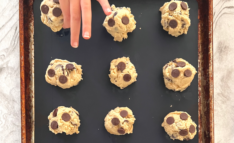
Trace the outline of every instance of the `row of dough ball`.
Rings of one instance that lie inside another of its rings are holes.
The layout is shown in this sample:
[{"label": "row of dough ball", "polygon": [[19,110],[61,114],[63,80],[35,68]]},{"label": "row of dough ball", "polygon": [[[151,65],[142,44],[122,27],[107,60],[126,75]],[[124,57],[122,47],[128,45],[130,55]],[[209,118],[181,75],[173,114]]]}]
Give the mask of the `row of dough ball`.
[{"label": "row of dough ball", "polygon": [[[78,65],[74,62],[70,62],[66,60],[65,60],[56,59],[51,61],[46,71],[45,77],[46,81],[52,85],[57,86],[58,86],[64,89],[69,88],[73,86],[76,86],[82,79],[82,70],[81,65]],[[167,88],[171,90],[178,91],[184,91],[191,83],[194,78],[194,77],[197,72],[195,68],[185,60],[180,58],[178,58],[168,63],[163,67],[163,71],[164,81]],[[118,58],[111,61],[110,66],[110,72],[109,77],[111,82],[122,89],[126,88],[128,86],[137,81],[137,78],[138,74],[137,74],[135,66],[133,65],[128,57],[121,57],[123,58]]]},{"label": "row of dough ball", "polygon": [[[82,76],[82,70],[81,65],[78,65],[74,62],[70,62],[66,60],[56,59],[51,61],[46,71],[45,78],[45,79],[48,83],[52,85],[61,87],[61,88],[65,89],[78,85],[81,80],[83,79]],[[121,58],[119,58],[112,61],[110,67],[110,72],[109,76],[112,83],[116,85],[122,89],[126,87],[136,81],[137,75],[136,70],[133,64],[131,63],[129,58],[125,57]]]},{"label": "row of dough ball", "polygon": [[[197,125],[192,121],[191,117],[188,113],[180,111],[176,111],[168,114],[164,119],[162,126],[170,137],[172,140],[177,139],[182,141],[185,140],[189,140],[193,139],[197,132],[196,129]],[[60,106],[58,107],[52,111],[48,117],[49,123],[49,130],[55,134],[62,133],[66,133],[66,135],[71,135],[75,133],[78,134],[80,125],[79,112],[73,108],[69,107]],[[104,125],[107,131],[111,134],[118,135],[122,135],[129,134],[133,133],[133,126],[136,120],[133,114],[132,110],[127,107],[116,107],[116,108],[110,111],[109,112],[106,116],[104,120]]]},{"label": "row of dough ball", "polygon": [[[163,27],[164,30],[168,31],[169,34],[176,37],[183,34],[187,34],[189,28],[191,24],[189,17],[189,11],[188,4],[185,2],[172,0],[171,2],[167,2],[159,9],[162,13],[162,18],[161,23]],[[136,22],[130,8],[128,7],[115,7],[115,5],[111,5],[112,13],[106,17],[103,23],[103,25],[106,29],[108,33],[112,35],[114,37],[114,41],[117,41],[122,42],[123,40],[128,38],[128,33],[134,31],[136,27]],[[52,31],[56,32],[61,30],[63,25],[63,17],[59,2],[59,0],[43,0],[40,7],[41,13],[41,19],[43,23],[52,29]]]}]

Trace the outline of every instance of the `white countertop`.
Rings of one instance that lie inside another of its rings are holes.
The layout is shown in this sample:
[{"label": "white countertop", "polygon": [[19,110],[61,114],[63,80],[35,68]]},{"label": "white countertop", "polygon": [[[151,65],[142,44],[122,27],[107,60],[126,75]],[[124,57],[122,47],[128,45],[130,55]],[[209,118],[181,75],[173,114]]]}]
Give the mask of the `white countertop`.
[{"label": "white countertop", "polygon": [[[214,14],[214,21],[213,25],[214,33],[213,45],[214,51],[214,99],[215,139],[215,143],[234,143],[234,71],[234,65],[233,61],[234,57],[234,44],[232,44],[234,40],[234,0],[213,0]],[[19,0],[0,0],[0,65],[0,120],[0,143],[17,143],[21,142],[21,126],[20,93],[20,78],[19,45]]]}]

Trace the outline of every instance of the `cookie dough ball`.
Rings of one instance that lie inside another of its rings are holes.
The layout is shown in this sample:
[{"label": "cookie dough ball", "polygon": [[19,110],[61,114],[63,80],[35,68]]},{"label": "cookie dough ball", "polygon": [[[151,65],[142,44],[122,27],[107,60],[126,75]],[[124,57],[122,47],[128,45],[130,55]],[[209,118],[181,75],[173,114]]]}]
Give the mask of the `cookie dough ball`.
[{"label": "cookie dough ball", "polygon": [[78,65],[74,62],[70,62],[66,60],[65,60],[56,59],[51,61],[49,66],[48,67],[45,76],[46,81],[52,85],[61,87],[61,88],[65,89],[78,85],[78,84],[82,79],[82,72],[81,65]]},{"label": "cookie dough ball", "polygon": [[165,31],[168,31],[169,34],[173,36],[177,37],[183,34],[187,34],[189,28],[191,24],[191,22],[189,16],[189,10],[188,5],[186,2],[180,1],[176,1],[172,0],[171,2],[168,2],[164,4],[165,5],[161,7],[160,10],[162,12],[162,16],[161,23]]},{"label": "cookie dough ball", "polygon": [[133,114],[131,110],[127,107],[118,107],[113,110],[110,111],[106,116],[104,120],[105,122],[104,124],[107,131],[111,134],[118,135],[122,135],[129,134],[133,133],[133,125],[136,119],[135,119]]},{"label": "cookie dough ball", "polygon": [[163,71],[164,81],[167,88],[171,90],[177,91],[181,91],[181,92],[185,90],[189,85],[190,87],[191,82],[193,81],[194,77],[197,72],[195,68],[185,60],[181,58],[178,58],[170,62],[163,67]]},{"label": "cookie dough ball", "polygon": [[123,58],[113,59],[110,65],[110,73],[109,75],[111,83],[112,83],[121,88],[122,89],[128,86],[134,82],[135,82],[138,75],[136,72],[135,66],[133,65],[128,57],[121,57]]},{"label": "cookie dough ball", "polygon": [[67,134],[65,135],[71,135],[75,133],[77,134],[79,133],[78,128],[80,127],[80,123],[79,114],[74,108],[70,107],[59,106],[59,107],[53,110],[48,117],[49,121],[49,130],[55,134],[61,133],[63,132]]},{"label": "cookie dough ball", "polygon": [[181,141],[186,140],[192,140],[196,134],[197,132],[196,127],[197,127],[196,123],[192,121],[191,117],[188,113],[181,111],[170,112],[164,119],[164,121],[162,124],[162,128],[163,126],[165,130],[170,137],[170,138],[174,140],[176,139]]},{"label": "cookie dough ball", "polygon": [[128,37],[127,33],[130,32],[132,32],[136,27],[136,22],[133,15],[131,13],[131,9],[126,7],[115,7],[115,5],[113,5],[111,6],[112,10],[112,14],[111,14],[105,18],[103,25],[110,34],[114,37],[114,41],[117,41],[122,42],[123,39],[127,39]]},{"label": "cookie dough ball", "polygon": [[62,29],[63,23],[63,19],[62,10],[60,9],[59,0],[43,0],[40,7],[41,13],[41,21],[46,25],[51,28],[52,31],[55,32],[60,31]]}]

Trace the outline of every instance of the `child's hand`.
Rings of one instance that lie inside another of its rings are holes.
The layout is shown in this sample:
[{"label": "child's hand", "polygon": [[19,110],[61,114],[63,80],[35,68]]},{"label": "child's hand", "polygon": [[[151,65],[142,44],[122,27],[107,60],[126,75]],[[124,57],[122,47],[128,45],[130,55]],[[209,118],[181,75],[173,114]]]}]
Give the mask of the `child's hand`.
[{"label": "child's hand", "polygon": [[[81,18],[82,16],[82,21],[83,27],[82,32],[83,38],[88,40],[89,39],[91,38],[91,24],[92,18],[91,5],[91,0],[59,0],[61,9],[62,9],[64,20],[63,28],[70,28],[71,34],[71,46],[75,48],[77,48],[79,45],[79,39],[81,22]],[[102,7],[105,14],[108,15],[112,13],[108,0],[97,0],[100,4]]]}]

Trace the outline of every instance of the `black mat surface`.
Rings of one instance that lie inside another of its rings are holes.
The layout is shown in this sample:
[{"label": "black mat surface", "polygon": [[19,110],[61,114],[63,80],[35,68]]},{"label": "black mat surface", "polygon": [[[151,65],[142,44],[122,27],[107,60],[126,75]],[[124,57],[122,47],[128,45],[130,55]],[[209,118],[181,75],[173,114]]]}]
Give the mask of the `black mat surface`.
[{"label": "black mat surface", "polygon": [[[35,0],[34,5],[35,33],[35,134],[35,142],[38,143],[156,143],[178,143],[181,141],[174,141],[169,139],[169,137],[161,126],[163,119],[168,113],[177,110],[187,111],[198,124],[198,79],[197,75],[189,88],[182,93],[170,91],[165,88],[162,71],[162,67],[171,60],[177,58],[184,58],[197,68],[198,64],[198,5],[196,0],[185,0],[189,3],[190,11],[190,16],[192,23],[187,35],[183,35],[176,38],[169,35],[163,29],[160,23],[161,17],[159,9],[167,0],[109,0],[110,4],[114,4],[117,6],[127,6],[131,8],[137,22],[137,27],[133,33],[129,34],[129,38],[121,43],[113,41],[113,37],[107,33],[106,29],[102,26],[105,16],[99,3],[94,0],[92,2],[92,12],[93,16],[92,29],[92,38],[87,41],[80,38],[80,45],[78,49],[73,49],[70,45],[70,35],[61,37],[54,33],[40,21],[40,6],[41,0]],[[56,58],[63,59],[75,62],[82,65],[84,80],[77,86],[65,90],[51,85],[46,82],[44,77],[46,69],[51,60]],[[48,116],[52,110],[59,106],[71,106],[79,111],[81,120],[80,133],[70,136],[63,134],[54,135],[48,128]],[[104,129],[104,118],[109,111],[118,106],[127,106],[132,110],[136,118],[134,126],[134,133],[130,135],[120,136],[111,135]],[[121,90],[110,82],[108,77],[110,64],[111,60],[124,56],[129,56],[132,62],[135,66],[138,74],[137,82],[133,84],[125,89]],[[198,143],[198,134],[194,139],[186,142],[194,143]]]}]

